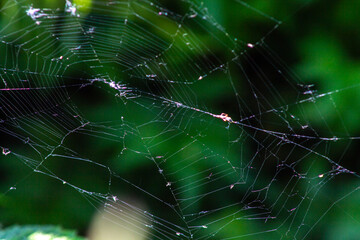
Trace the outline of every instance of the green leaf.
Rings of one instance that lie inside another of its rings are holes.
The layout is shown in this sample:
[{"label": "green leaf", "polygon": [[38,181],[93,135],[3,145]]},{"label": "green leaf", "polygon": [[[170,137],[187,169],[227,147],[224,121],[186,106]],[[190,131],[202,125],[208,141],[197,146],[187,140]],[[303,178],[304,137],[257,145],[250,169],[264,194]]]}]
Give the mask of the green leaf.
[{"label": "green leaf", "polygon": [[84,240],[84,238],[77,236],[75,231],[69,230],[65,230],[58,226],[54,226],[44,225],[46,226],[38,225],[28,225],[24,226],[12,226],[0,231],[0,240],[40,240],[38,239],[45,240]]}]

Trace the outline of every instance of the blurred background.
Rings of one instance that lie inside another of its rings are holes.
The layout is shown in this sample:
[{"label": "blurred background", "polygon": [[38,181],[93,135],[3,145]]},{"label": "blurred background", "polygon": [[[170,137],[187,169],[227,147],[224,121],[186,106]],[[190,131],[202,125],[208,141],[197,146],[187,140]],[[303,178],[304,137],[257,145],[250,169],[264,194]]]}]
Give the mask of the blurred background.
[{"label": "blurred background", "polygon": [[[244,177],[234,181],[244,187],[236,192],[227,192],[197,201],[190,197],[213,189],[198,186],[177,197],[185,199],[183,205],[174,202],[175,209],[186,209],[190,212],[199,212],[203,209],[229,205],[237,201],[260,212],[269,211],[280,219],[266,224],[265,218],[232,225],[219,232],[218,239],[255,232],[265,233],[257,236],[251,235],[246,239],[292,239],[296,234],[307,239],[358,239],[360,235],[360,212],[358,140],[352,137],[360,137],[360,49],[360,34],[358,30],[360,2],[345,0],[340,1],[220,0],[194,1],[158,1],[156,7],[145,2],[143,8],[134,4],[125,11],[101,7],[90,0],[72,1],[85,26],[94,25],[93,43],[105,63],[104,68],[115,81],[120,81],[133,93],[126,98],[119,98],[109,82],[92,82],[87,80],[102,77],[101,72],[95,72],[91,67],[101,63],[91,63],[85,44],[83,50],[75,49],[82,41],[71,37],[79,31],[77,24],[67,20],[32,18],[26,11],[32,7],[54,9],[60,13],[65,5],[64,1],[39,0],[35,1],[0,1],[0,54],[2,89],[48,86],[42,93],[17,93],[6,91],[0,91],[0,144],[3,153],[0,157],[0,222],[4,228],[16,224],[52,224],[78,230],[82,235],[86,235],[93,217],[112,196],[149,210],[152,214],[181,226],[181,222],[162,202],[152,198],[146,192],[153,194],[165,202],[173,202],[171,193],[165,190],[168,184],[159,172],[163,168],[166,179],[173,179],[174,189],[186,186],[181,180],[199,173],[209,176],[228,159],[240,171],[247,169]],[[245,128],[249,137],[241,137],[242,128],[192,110],[174,110],[175,120],[168,125],[160,121],[162,117],[169,120],[173,101],[215,114],[227,113],[233,119],[263,129],[312,136],[313,140],[289,139],[296,143],[279,147],[274,136],[268,136],[263,132]],[[167,70],[158,72],[153,80],[143,79],[150,69],[156,72],[156,68],[150,64],[134,70],[130,68],[142,63],[142,54],[149,58],[164,50],[172,39],[160,30],[174,34],[180,21],[186,27],[183,33],[195,34],[189,41],[197,47],[203,44],[212,51],[190,50],[183,39],[174,42],[175,50],[168,52],[163,62],[169,61]],[[135,33],[147,29],[143,40],[135,34],[124,35],[128,45],[120,47],[118,38],[125,23],[119,24],[118,33],[112,28],[123,16],[143,28],[133,29]],[[61,41],[82,59],[73,58],[40,33],[58,33]],[[200,220],[207,222],[227,217],[237,210],[231,207],[227,212]],[[62,55],[72,64],[63,71],[64,66],[49,59]],[[44,60],[17,50],[18,46],[48,56]],[[246,191],[271,184],[268,192],[251,195]],[[216,181],[217,188],[227,185],[236,178],[231,175]],[[191,143],[189,135],[198,137],[207,147],[194,142],[188,150],[179,147]],[[187,160],[199,154],[209,159],[189,166]],[[56,147],[67,133],[80,126],[79,131],[67,138],[62,149]],[[161,80],[169,80],[170,76],[184,84],[174,88]],[[181,165],[167,162],[163,159],[178,152],[176,163],[184,159]],[[328,97],[317,98],[312,102],[302,100],[320,93],[330,93]],[[172,131],[163,140],[153,137],[167,128]],[[206,81],[187,87],[184,82],[197,80],[202,75]],[[45,106],[44,115],[38,118],[32,114],[40,110],[33,106]],[[196,15],[194,22],[182,18],[189,10]],[[225,62],[228,71],[210,71]],[[190,68],[189,58],[200,65],[199,70]],[[36,20],[41,21],[38,28],[26,28]],[[142,22],[135,17],[134,11],[150,21]],[[43,165],[39,170],[46,174],[35,173],[34,168],[43,161]],[[275,163],[268,163],[272,157],[268,152],[275,152]],[[17,83],[19,79],[31,79],[30,83]],[[262,114],[270,109],[278,109],[276,113]],[[62,120],[53,119],[54,114],[63,116]],[[293,209],[299,209],[295,217],[290,214]],[[347,168],[348,172],[337,169],[338,165]],[[26,45],[30,39],[34,40],[38,35],[40,39]],[[164,14],[150,15],[162,9]],[[243,215],[247,220],[257,215]],[[322,141],[318,138],[334,139],[330,141]],[[77,161],[79,157],[92,161]],[[234,89],[242,101],[236,99]],[[201,22],[195,19],[206,16]],[[76,87],[59,87],[63,84]],[[289,165],[279,169],[279,164]],[[56,155],[46,159],[49,153]],[[276,232],[265,232],[277,228]],[[55,108],[49,110],[46,104]],[[303,173],[304,180],[298,180]],[[287,188],[287,182],[294,188]],[[291,197],[296,194],[303,198]]]}]

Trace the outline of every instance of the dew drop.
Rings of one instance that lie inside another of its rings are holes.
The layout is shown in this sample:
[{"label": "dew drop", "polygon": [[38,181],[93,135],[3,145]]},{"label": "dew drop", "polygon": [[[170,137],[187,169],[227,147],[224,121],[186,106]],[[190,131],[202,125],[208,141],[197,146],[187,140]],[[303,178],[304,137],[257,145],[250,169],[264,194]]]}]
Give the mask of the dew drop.
[{"label": "dew drop", "polygon": [[149,74],[145,76],[148,78],[156,78],[158,76],[155,74]]},{"label": "dew drop", "polygon": [[7,155],[11,153],[11,151],[7,148],[2,148],[2,153],[3,155]]},{"label": "dew drop", "polygon": [[189,18],[193,18],[197,17],[197,13],[195,11],[193,14],[189,15]]},{"label": "dew drop", "polygon": [[250,43],[249,44],[248,42],[247,47],[252,48],[254,47],[254,45]]}]

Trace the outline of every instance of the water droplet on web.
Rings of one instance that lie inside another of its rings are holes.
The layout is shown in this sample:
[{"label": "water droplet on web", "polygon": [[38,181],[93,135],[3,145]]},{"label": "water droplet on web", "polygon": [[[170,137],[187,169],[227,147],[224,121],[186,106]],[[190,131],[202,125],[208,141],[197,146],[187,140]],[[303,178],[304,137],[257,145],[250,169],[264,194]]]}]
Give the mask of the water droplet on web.
[{"label": "water droplet on web", "polygon": [[80,50],[81,49],[81,45],[80,45],[76,47],[69,50]]},{"label": "water droplet on web", "polygon": [[303,94],[306,95],[311,95],[315,93],[317,91],[313,90],[306,90],[308,91],[304,91]]},{"label": "water droplet on web", "polygon": [[321,174],[317,176],[320,178],[324,177],[324,174]]},{"label": "water droplet on web", "polygon": [[170,187],[171,185],[171,183],[169,182],[167,182],[166,187]]},{"label": "water droplet on web", "polygon": [[157,13],[159,14],[157,15],[162,15],[167,16],[169,14],[166,12],[161,11]]},{"label": "water droplet on web", "polygon": [[292,212],[297,209],[295,208],[293,208],[288,211],[290,212]]},{"label": "water droplet on web", "polygon": [[14,187],[10,187],[9,190],[16,190],[16,187],[12,186]]},{"label": "water droplet on web", "polygon": [[249,44],[248,42],[247,47],[252,48],[254,47],[254,45],[250,43]]},{"label": "water droplet on web", "polygon": [[207,229],[208,227],[206,225],[202,225],[202,228]]},{"label": "water droplet on web", "polygon": [[148,78],[156,78],[158,76],[155,74],[149,74],[145,76]]},{"label": "water droplet on web", "polygon": [[11,151],[7,148],[2,148],[2,153],[3,155],[7,155],[11,153]]},{"label": "water droplet on web", "polygon": [[[76,11],[77,11],[76,7],[72,5],[72,3],[68,0],[66,0],[66,7],[65,11],[70,13],[72,16],[76,16]],[[77,15],[78,17],[80,16],[78,15]]]},{"label": "water droplet on web", "polygon": [[197,17],[197,13],[195,12],[193,12],[190,16],[189,14],[189,18],[193,18]]},{"label": "water droplet on web", "polygon": [[89,27],[88,31],[86,32],[89,34],[93,34],[95,31],[95,27]]},{"label": "water droplet on web", "polygon": [[176,232],[176,235],[179,236],[182,234],[180,232]]}]

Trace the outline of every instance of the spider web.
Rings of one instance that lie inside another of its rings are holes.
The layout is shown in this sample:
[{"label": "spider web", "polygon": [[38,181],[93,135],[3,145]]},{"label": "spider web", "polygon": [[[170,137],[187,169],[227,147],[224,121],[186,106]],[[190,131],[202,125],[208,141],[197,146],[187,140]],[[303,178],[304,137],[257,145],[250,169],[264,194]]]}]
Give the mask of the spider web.
[{"label": "spider web", "polygon": [[[205,3],[194,1],[163,3],[152,1],[63,1],[60,5],[24,0],[7,0],[1,5],[0,53],[0,120],[2,162],[16,164],[18,172],[7,194],[25,188],[36,189],[35,176],[46,176],[42,181],[57,180],[56,187],[75,190],[97,209],[103,208],[113,215],[112,221],[127,228],[146,239],[208,239],[273,238],[302,239],[308,237],[325,216],[337,203],[358,192],[358,170],[348,166],[347,152],[359,138],[348,129],[337,101],[338,96],[358,91],[360,85],[351,85],[326,91],[319,89],[314,84],[305,82],[289,69],[267,42],[267,38],[281,25],[280,21],[243,1],[230,1],[241,14],[251,14],[264,20],[269,27],[248,41],[226,30],[209,11]],[[333,191],[332,184],[346,179],[352,184],[345,190],[327,197],[324,192]],[[25,164],[30,173],[23,170]]]}]

